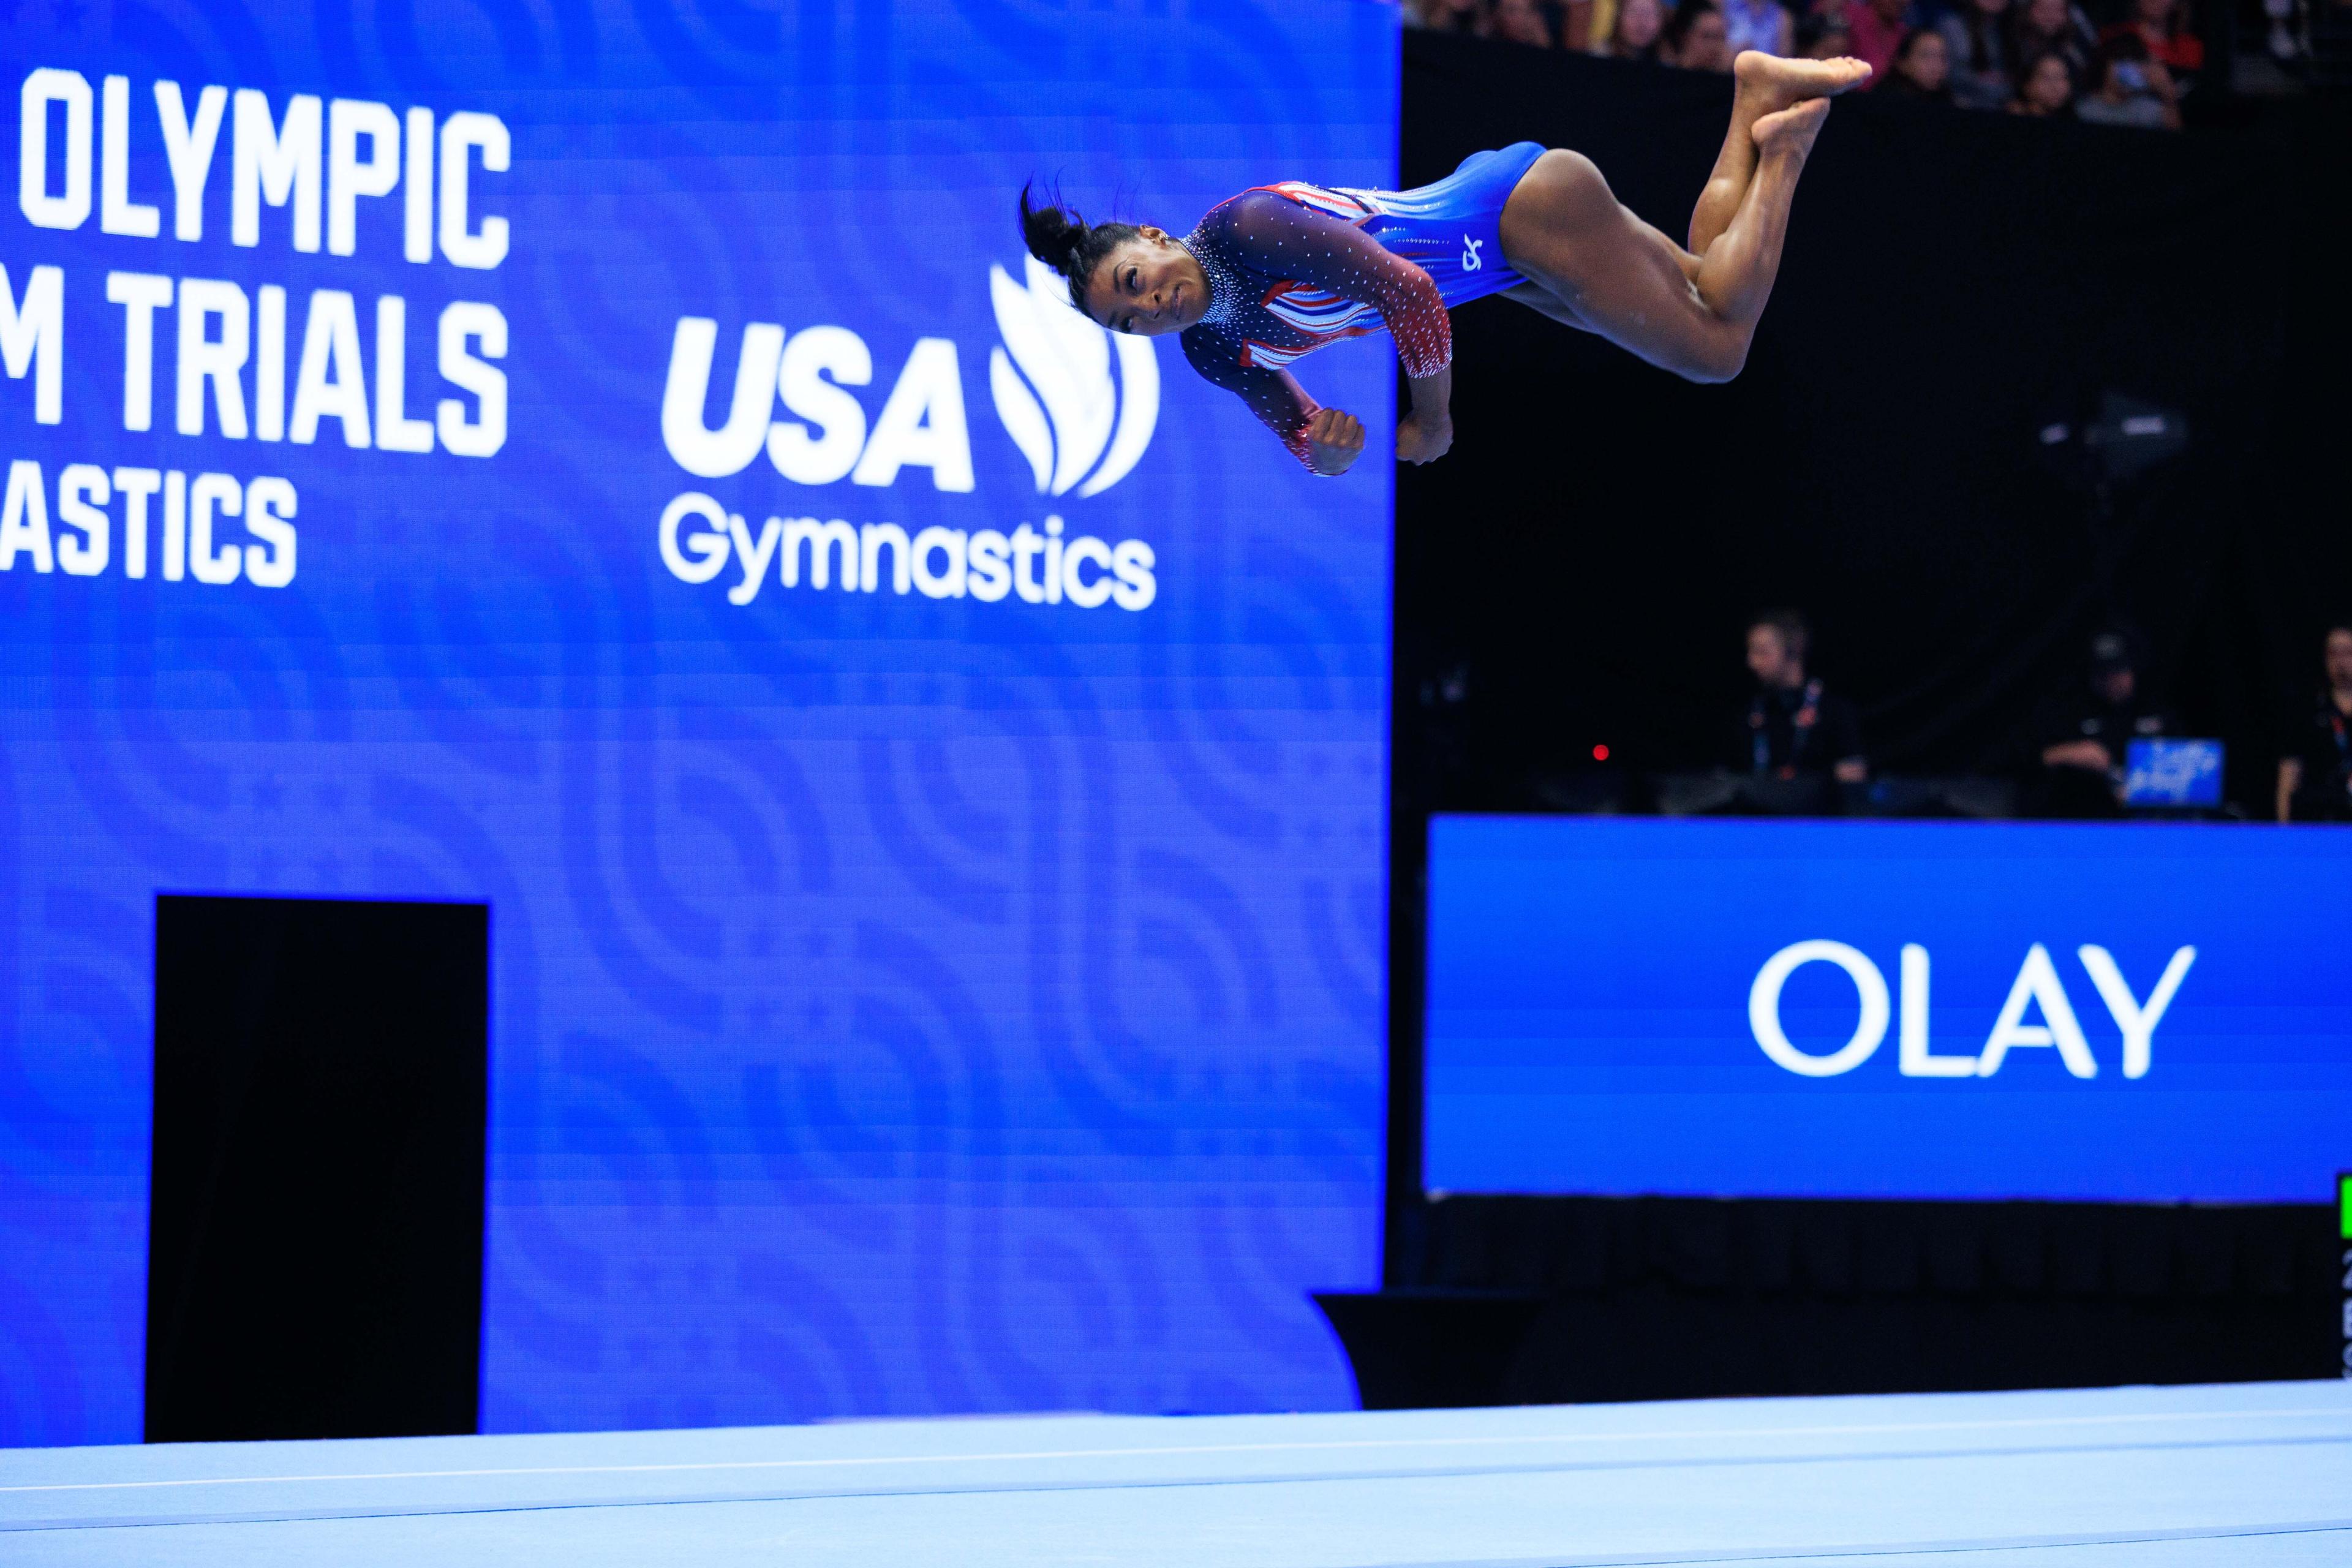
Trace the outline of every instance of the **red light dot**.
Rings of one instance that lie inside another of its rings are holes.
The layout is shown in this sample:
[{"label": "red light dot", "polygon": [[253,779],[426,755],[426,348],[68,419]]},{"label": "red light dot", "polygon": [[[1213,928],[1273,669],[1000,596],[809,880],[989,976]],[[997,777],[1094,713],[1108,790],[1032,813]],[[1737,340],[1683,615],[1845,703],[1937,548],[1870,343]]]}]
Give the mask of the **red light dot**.
[{"label": "red light dot", "polygon": [[1608,746],[1604,743],[1595,745],[1592,749],[1592,758],[1598,762],[1604,762],[1608,760],[1611,753]]}]

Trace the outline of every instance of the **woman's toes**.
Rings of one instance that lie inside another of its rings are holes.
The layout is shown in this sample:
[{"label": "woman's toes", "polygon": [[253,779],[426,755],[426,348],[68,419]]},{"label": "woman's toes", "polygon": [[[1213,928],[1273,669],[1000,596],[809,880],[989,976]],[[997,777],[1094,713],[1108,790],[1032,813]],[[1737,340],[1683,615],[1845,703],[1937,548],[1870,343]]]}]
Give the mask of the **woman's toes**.
[{"label": "woman's toes", "polygon": [[1809,147],[1829,114],[1830,103],[1826,98],[1813,98],[1757,120],[1753,129],[1753,138],[1759,148],[1789,147],[1801,151]]},{"label": "woman's toes", "polygon": [[1776,110],[1805,100],[1843,93],[1860,85],[1871,76],[1871,67],[1862,59],[1847,57],[1825,60],[1780,58],[1747,50],[1735,60],[1734,77],[1748,91],[1763,94]]}]

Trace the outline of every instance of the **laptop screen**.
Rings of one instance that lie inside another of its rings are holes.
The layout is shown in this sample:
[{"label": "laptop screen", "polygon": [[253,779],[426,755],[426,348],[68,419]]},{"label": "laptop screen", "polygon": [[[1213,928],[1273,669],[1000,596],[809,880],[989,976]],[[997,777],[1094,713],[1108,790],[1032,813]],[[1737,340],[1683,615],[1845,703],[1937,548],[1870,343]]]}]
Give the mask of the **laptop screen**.
[{"label": "laptop screen", "polygon": [[2126,805],[2157,807],[2219,806],[2221,797],[2224,747],[2219,740],[2163,738],[2131,741],[2127,749],[2124,799]]}]

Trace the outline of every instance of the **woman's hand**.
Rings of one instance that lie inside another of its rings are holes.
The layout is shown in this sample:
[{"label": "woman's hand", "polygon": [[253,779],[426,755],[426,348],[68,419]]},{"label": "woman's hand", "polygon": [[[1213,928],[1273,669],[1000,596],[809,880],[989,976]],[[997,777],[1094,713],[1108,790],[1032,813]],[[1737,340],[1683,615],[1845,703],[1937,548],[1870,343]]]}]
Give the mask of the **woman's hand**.
[{"label": "woman's hand", "polygon": [[1400,461],[1416,464],[1425,464],[1445,455],[1450,448],[1454,433],[1450,419],[1433,420],[1425,418],[1417,411],[1401,419],[1397,430],[1397,457]]},{"label": "woman's hand", "polygon": [[1306,427],[1309,467],[1318,474],[1331,478],[1345,473],[1361,455],[1364,445],[1363,428],[1357,418],[1335,408],[1323,408],[1311,416]]},{"label": "woman's hand", "polygon": [[1452,369],[1448,364],[1425,376],[1409,378],[1412,404],[1410,411],[1398,424],[1396,444],[1399,461],[1423,465],[1445,455],[1452,444],[1451,400]]}]

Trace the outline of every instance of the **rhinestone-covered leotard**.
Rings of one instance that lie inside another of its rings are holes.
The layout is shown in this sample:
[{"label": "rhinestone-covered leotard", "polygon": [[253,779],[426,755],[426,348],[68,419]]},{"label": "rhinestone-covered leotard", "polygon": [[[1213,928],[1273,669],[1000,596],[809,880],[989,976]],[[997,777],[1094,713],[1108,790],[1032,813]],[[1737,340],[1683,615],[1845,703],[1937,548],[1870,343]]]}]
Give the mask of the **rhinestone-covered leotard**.
[{"label": "rhinestone-covered leotard", "polygon": [[1304,463],[1309,458],[1305,426],[1319,407],[1288,372],[1295,360],[1339,340],[1390,331],[1407,376],[1426,377],[1451,363],[1450,307],[1523,282],[1502,258],[1498,228],[1503,204],[1544,148],[1525,142],[1473,156],[1444,182],[1407,192],[1314,186],[1295,182],[1255,188],[1213,208],[1184,243],[1211,282],[1208,310],[1181,339],[1188,360],[1210,381],[1235,392]]}]

